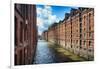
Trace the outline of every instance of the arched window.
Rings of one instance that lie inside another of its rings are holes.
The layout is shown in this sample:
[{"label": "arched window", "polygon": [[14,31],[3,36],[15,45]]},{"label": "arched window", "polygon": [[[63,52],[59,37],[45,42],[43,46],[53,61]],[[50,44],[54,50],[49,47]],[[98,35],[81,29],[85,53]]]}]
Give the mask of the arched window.
[{"label": "arched window", "polygon": [[92,46],[92,42],[90,40],[89,42],[89,46],[91,47]]},{"label": "arched window", "polygon": [[89,13],[89,30],[91,30],[91,24],[90,26],[91,22],[91,13]]},{"label": "arched window", "polygon": [[89,23],[91,23],[91,13],[89,13]]}]

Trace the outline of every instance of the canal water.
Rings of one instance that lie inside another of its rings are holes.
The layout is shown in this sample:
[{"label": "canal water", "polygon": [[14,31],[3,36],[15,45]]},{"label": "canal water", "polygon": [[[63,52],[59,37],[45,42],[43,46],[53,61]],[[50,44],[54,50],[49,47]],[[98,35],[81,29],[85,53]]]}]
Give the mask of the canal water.
[{"label": "canal water", "polygon": [[44,40],[38,40],[38,42],[36,52],[35,58],[33,64],[43,64],[54,63],[67,62],[72,61],[72,60],[62,54],[57,52],[54,48],[49,46],[48,42]]}]

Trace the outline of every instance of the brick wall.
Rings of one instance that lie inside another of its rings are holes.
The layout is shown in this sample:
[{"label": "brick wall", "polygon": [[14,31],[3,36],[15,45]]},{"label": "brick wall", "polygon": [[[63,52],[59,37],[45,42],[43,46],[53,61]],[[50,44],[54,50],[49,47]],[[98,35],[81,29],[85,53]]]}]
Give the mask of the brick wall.
[{"label": "brick wall", "polygon": [[15,4],[15,8],[14,12],[15,20],[14,25],[15,23],[15,34],[14,32],[15,36],[15,57],[14,55],[15,59],[15,65],[21,65],[28,64],[32,64],[33,58],[35,54],[35,50],[37,43],[37,34],[36,19],[36,7],[35,5],[21,4]]},{"label": "brick wall", "polygon": [[[59,45],[72,52],[89,60],[93,60],[94,58],[94,9],[92,8],[83,8],[81,7],[77,9],[71,9],[70,13],[66,13],[65,16],[64,20],[58,22],[56,26],[52,26],[51,28],[47,30],[48,34],[48,40],[52,41],[56,40],[58,42],[55,42]],[[55,34],[57,38],[53,38],[55,37]],[[54,28],[55,27],[57,28]]]}]

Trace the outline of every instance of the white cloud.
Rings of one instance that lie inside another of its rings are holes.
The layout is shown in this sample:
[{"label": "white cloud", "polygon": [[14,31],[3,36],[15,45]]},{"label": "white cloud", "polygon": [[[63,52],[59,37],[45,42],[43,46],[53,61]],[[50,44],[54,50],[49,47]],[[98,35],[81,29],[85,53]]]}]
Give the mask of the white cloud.
[{"label": "white cloud", "polygon": [[52,8],[49,6],[44,6],[44,8],[37,7],[37,21],[38,31],[40,35],[44,30],[48,29],[49,26],[55,22],[58,22],[57,16],[52,14]]}]

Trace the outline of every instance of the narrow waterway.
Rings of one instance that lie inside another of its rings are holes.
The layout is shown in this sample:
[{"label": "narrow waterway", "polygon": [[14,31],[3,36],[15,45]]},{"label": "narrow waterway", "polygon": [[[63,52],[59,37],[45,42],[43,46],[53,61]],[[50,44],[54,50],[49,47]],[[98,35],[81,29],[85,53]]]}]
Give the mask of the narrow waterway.
[{"label": "narrow waterway", "polygon": [[48,42],[44,40],[38,40],[38,45],[37,46],[35,58],[33,64],[41,64],[54,63],[67,62],[73,61],[72,60],[62,54],[57,52],[54,48],[49,46]]}]

